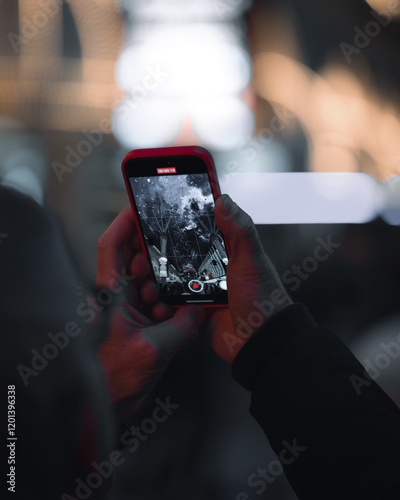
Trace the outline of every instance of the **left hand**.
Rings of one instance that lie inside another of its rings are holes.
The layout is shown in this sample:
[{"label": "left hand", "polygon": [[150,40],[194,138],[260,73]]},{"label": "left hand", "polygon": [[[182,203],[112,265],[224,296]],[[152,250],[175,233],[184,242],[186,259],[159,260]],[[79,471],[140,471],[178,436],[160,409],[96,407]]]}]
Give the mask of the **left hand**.
[{"label": "left hand", "polygon": [[114,294],[121,294],[119,304],[112,310],[108,337],[99,349],[99,358],[104,371],[111,400],[118,408],[121,419],[125,419],[141,405],[145,397],[162,375],[169,362],[176,354],[197,337],[199,327],[205,318],[205,314],[202,308],[197,306],[187,306],[180,309],[171,317],[172,313],[167,306],[160,301],[155,283],[149,280],[150,265],[140,250],[140,243],[131,207],[127,207],[117,217],[98,242],[98,256],[97,289],[114,290]]},{"label": "left hand", "polygon": [[229,363],[233,362],[239,351],[257,330],[263,326],[272,316],[293,303],[286,291],[275,267],[268,256],[264,251],[256,228],[250,216],[246,213],[226,195],[221,195],[215,205],[215,219],[218,226],[229,242],[231,252],[227,270],[227,276],[229,308],[215,310],[209,316],[207,327],[207,336],[210,344],[216,354]]}]

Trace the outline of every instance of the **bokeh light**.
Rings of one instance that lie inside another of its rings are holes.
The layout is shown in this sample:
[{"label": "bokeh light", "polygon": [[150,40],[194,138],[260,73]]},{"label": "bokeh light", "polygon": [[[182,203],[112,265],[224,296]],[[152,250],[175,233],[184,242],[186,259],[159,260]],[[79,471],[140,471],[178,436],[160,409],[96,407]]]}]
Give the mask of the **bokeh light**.
[{"label": "bokeh light", "polygon": [[[127,13],[127,30],[126,45],[117,62],[115,73],[117,82],[133,101],[140,101],[141,111],[137,105],[136,118],[131,112],[129,120],[125,122],[121,114],[115,114],[113,121],[113,130],[116,137],[123,146],[133,148],[153,144],[160,146],[170,145],[175,138],[175,116],[183,116],[191,128],[191,132],[182,126],[179,144],[191,141],[194,133],[199,143],[215,150],[233,149],[239,142],[251,137],[254,130],[253,112],[240,97],[250,84],[252,73],[251,59],[237,24],[239,17],[245,9],[246,2],[231,3],[225,13],[214,0],[203,0],[188,7],[186,3],[175,0],[164,2],[150,0],[145,3],[141,2],[123,3]],[[176,108],[169,119],[164,110],[167,102]],[[138,123],[145,120],[140,132],[132,124]],[[165,123],[166,131],[161,134],[161,123]],[[156,103],[164,102],[163,108],[157,109]],[[153,121],[156,125],[157,133],[150,125]]]}]

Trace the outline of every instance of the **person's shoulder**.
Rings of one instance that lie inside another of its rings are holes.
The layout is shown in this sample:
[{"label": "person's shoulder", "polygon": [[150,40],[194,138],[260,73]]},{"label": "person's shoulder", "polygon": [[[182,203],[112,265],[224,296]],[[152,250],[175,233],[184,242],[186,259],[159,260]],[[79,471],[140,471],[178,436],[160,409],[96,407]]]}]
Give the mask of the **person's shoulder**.
[{"label": "person's shoulder", "polygon": [[44,215],[43,212],[43,208],[32,198],[14,189],[0,185],[0,216],[6,215],[8,219],[11,218],[20,219],[35,218],[43,220]]}]

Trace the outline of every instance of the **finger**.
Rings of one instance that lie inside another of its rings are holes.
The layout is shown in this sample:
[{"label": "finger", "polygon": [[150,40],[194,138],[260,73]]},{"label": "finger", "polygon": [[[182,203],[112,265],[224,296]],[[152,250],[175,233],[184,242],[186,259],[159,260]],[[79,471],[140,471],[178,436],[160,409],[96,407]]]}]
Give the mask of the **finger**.
[{"label": "finger", "polygon": [[187,306],[182,308],[169,320],[154,326],[145,330],[143,334],[144,339],[150,343],[157,351],[161,360],[167,361],[171,359],[187,345],[193,341],[198,336],[199,328],[204,321],[206,316],[202,307],[198,306]]},{"label": "finger", "polygon": [[[223,195],[216,201],[215,212],[216,223],[228,239],[230,244],[231,252],[228,268],[228,288],[235,279],[246,284],[249,290],[252,285],[253,295],[262,297],[266,294],[269,295],[277,288],[282,290],[286,298],[286,304],[291,302],[286,292],[276,269],[268,256],[265,252],[260,240],[257,230],[251,217],[245,212],[235,203],[231,199],[228,195]],[[232,294],[239,302],[243,301],[243,297],[239,294]]]},{"label": "finger", "polygon": [[221,195],[218,199],[215,206],[215,217],[217,225],[228,239],[231,247],[232,253],[239,251],[247,254],[257,252],[263,251],[257,230],[251,217],[245,212],[227,195]]},{"label": "finger", "polygon": [[154,305],[152,309],[152,317],[153,321],[157,323],[159,322],[163,322],[172,317],[174,313],[175,312],[164,303],[160,301],[155,304]]},{"label": "finger", "polygon": [[151,305],[158,301],[159,299],[159,291],[157,286],[154,282],[150,281],[147,281],[142,287],[141,291],[141,295],[142,301],[146,304]]},{"label": "finger", "polygon": [[134,276],[137,281],[142,281],[148,278],[150,270],[150,265],[146,257],[141,253],[137,253],[134,257],[129,267],[129,275]]},{"label": "finger", "polygon": [[[147,279],[149,275],[150,265],[145,257],[142,253],[137,253],[133,258],[126,273],[127,277],[126,276],[121,280],[124,284],[124,295],[129,305],[130,304],[136,308],[140,307],[140,303],[141,295],[140,291],[141,283]],[[117,271],[113,273],[117,276]]]},{"label": "finger", "polygon": [[110,288],[115,287],[116,281],[115,272],[120,273],[126,267],[127,259],[131,258],[137,249],[137,230],[131,207],[126,207],[116,218],[105,232],[100,238],[97,246],[98,252],[97,287],[102,288]]}]

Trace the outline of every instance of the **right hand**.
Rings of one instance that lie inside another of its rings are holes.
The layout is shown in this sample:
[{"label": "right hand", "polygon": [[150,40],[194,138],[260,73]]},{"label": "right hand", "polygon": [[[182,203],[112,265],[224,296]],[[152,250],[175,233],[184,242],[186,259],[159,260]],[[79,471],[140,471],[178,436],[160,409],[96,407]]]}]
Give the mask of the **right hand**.
[{"label": "right hand", "polygon": [[231,364],[240,349],[259,328],[266,323],[271,316],[293,303],[286,291],[272,262],[264,251],[255,226],[250,216],[243,211],[228,195],[222,195],[217,201],[215,207],[215,217],[217,225],[224,234],[229,242],[231,253],[228,265],[227,276],[229,308],[217,310],[211,314],[208,323],[210,342],[216,354]]}]

